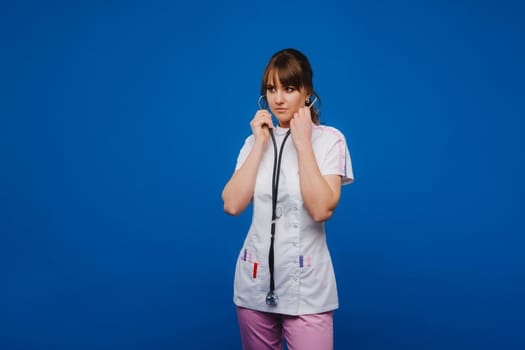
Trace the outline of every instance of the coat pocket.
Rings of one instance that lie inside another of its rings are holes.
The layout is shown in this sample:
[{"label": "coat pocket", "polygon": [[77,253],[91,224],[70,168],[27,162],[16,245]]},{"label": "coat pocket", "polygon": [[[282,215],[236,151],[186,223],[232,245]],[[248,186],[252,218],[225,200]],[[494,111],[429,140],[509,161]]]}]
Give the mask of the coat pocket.
[{"label": "coat pocket", "polygon": [[236,274],[236,287],[239,292],[249,292],[254,290],[263,291],[269,288],[269,284],[268,269],[266,264],[262,264],[252,252],[248,249],[244,249],[241,252],[240,257],[237,263]]}]

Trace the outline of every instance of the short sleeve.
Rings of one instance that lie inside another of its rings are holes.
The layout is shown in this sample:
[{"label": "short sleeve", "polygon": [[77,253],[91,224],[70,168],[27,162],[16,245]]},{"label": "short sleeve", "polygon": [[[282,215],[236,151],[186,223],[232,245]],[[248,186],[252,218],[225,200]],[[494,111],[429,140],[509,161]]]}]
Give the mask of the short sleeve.
[{"label": "short sleeve", "polygon": [[352,183],[354,181],[354,177],[349,150],[344,135],[334,128],[328,128],[324,131],[329,135],[326,140],[326,153],[320,165],[320,170],[323,175],[340,175],[342,178],[342,184],[344,185]]},{"label": "short sleeve", "polygon": [[252,149],[254,140],[253,135],[250,135],[250,136],[246,138],[245,142],[238,155],[235,170],[237,170],[243,165],[251,150]]}]

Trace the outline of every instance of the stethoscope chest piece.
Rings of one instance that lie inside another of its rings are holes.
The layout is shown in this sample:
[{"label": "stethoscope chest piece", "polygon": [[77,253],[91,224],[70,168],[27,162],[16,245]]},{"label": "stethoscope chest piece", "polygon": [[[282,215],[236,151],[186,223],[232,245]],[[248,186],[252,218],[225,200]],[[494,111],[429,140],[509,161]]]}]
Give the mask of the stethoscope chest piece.
[{"label": "stethoscope chest piece", "polygon": [[272,306],[273,306],[277,305],[279,299],[275,291],[272,290],[268,292],[266,298],[266,304]]}]

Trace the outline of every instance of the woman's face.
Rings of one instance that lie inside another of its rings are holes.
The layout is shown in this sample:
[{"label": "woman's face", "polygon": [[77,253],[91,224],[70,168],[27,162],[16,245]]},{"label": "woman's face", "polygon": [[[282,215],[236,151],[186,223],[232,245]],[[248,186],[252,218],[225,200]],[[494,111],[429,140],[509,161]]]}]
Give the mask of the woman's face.
[{"label": "woman's face", "polygon": [[266,91],[266,96],[270,109],[279,122],[279,126],[286,128],[290,127],[290,121],[295,113],[301,108],[305,106],[305,102],[309,96],[304,89],[300,90],[296,87],[292,86],[283,86],[275,74],[273,78],[269,80]]}]

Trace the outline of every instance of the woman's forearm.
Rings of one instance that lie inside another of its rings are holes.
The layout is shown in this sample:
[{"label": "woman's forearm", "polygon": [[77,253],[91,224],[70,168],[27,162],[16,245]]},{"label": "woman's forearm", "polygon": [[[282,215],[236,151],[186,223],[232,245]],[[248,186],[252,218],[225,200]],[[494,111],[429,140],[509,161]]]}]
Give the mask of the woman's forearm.
[{"label": "woman's forearm", "polygon": [[304,205],[313,220],[319,222],[328,220],[331,216],[337,205],[340,196],[341,178],[337,175],[333,175],[323,176],[320,171],[312,148],[309,146],[298,152],[299,172],[301,193],[303,198]]},{"label": "woman's forearm", "polygon": [[261,144],[255,143],[250,153],[241,167],[233,174],[231,178],[225,186],[222,193],[222,197],[224,204],[224,208],[225,212],[231,215],[239,215],[247,208],[251,201],[253,196],[256,180],[259,164],[265,147]]}]

